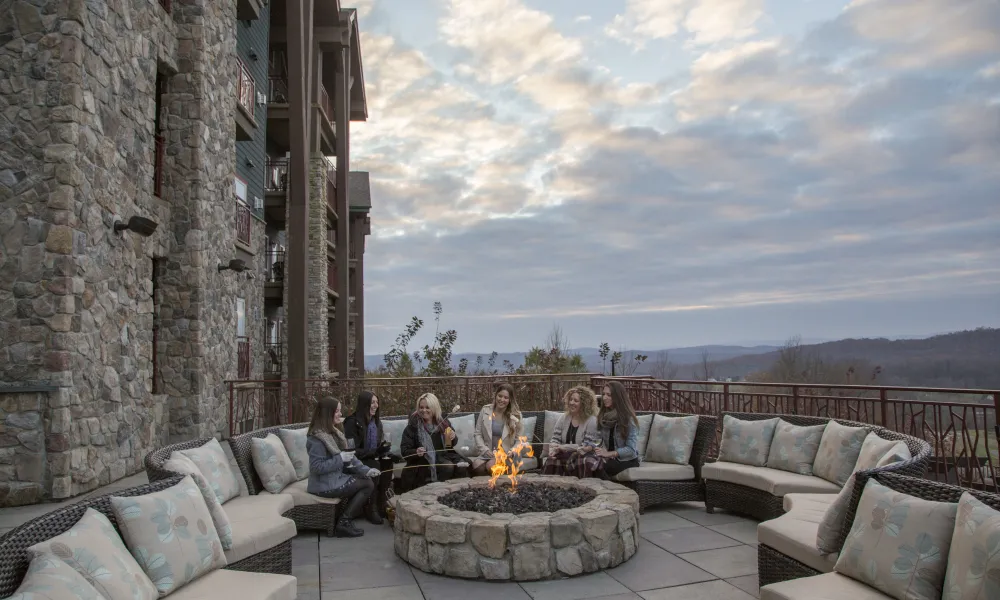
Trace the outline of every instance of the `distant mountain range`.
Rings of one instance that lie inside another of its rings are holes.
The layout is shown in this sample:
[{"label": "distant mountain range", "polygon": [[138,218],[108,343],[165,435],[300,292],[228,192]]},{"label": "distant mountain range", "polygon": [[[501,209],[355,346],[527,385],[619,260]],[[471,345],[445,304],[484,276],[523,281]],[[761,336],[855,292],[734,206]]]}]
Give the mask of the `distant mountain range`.
[{"label": "distant mountain range", "polygon": [[[801,352],[831,362],[857,362],[857,368],[881,366],[878,384],[898,385],[1000,389],[1000,328],[980,328],[975,330],[950,333],[921,338],[902,336],[895,339],[881,338],[848,339],[801,344]],[[711,376],[720,380],[728,378],[739,379],[768,370],[780,356],[781,344],[761,344],[757,345],[712,345],[656,350],[629,350],[628,355],[644,354],[650,357],[633,374],[648,375],[663,370],[662,352],[669,357],[671,376],[676,379],[703,379],[705,375],[704,362],[706,356],[711,365]],[[591,372],[610,372],[610,364],[604,365],[597,348],[584,347],[570,350],[581,355]],[[517,366],[523,363],[525,352],[498,353],[495,367],[502,371],[504,359]],[[454,364],[466,357],[473,368],[478,355],[488,360],[489,354],[461,353],[453,356]],[[383,364],[382,355],[366,355],[366,369],[376,369]]]}]

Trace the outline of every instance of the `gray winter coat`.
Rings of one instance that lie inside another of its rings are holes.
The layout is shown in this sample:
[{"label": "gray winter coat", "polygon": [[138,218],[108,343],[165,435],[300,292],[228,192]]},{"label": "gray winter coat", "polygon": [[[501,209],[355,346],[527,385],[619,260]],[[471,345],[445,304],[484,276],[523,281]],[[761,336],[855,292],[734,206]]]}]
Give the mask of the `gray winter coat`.
[{"label": "gray winter coat", "polygon": [[336,447],[336,443],[331,436],[326,436],[326,441],[314,435],[308,435],[307,440],[307,450],[309,457],[310,472],[307,487],[308,493],[321,495],[340,489],[349,484],[354,477],[364,477],[368,469],[361,461],[356,458],[346,465],[339,455],[340,450]]}]

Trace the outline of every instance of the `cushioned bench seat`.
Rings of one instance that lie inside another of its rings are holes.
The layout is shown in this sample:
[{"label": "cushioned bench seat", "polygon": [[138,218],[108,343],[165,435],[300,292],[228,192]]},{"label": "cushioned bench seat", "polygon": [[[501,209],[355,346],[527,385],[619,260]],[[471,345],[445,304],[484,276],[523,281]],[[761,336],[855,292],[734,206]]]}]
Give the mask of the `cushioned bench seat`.
[{"label": "cushioned bench seat", "polygon": [[[277,496],[282,496],[286,495],[291,497],[293,502],[294,507],[322,504],[336,505],[340,503],[342,499],[336,498],[326,498],[308,493],[307,489],[308,485],[308,478],[291,484],[284,488]],[[271,496],[270,492],[264,490],[258,493],[258,496]]]},{"label": "cushioned bench seat", "polygon": [[220,598],[237,598],[249,600],[294,600],[297,595],[297,579],[293,576],[223,570],[214,571],[170,594],[171,600],[216,600]]},{"label": "cushioned bench seat", "polygon": [[783,496],[790,493],[823,493],[836,494],[841,491],[841,486],[816,476],[799,474],[771,468],[754,466],[730,462],[718,461],[705,464],[702,469],[702,479],[726,482],[756,489],[775,496]]},{"label": "cushioned bench seat", "polygon": [[836,573],[827,573],[821,575],[790,580],[768,585],[760,589],[760,600],[882,600],[892,598],[867,585]]},{"label": "cushioned bench seat", "polygon": [[618,474],[615,479],[620,482],[655,481],[684,481],[696,479],[694,466],[690,464],[681,465],[650,462],[646,461],[639,466],[628,469]]},{"label": "cushioned bench seat", "polygon": [[229,564],[237,562],[269,549],[273,548],[295,537],[297,533],[295,523],[282,515],[294,507],[293,495],[288,494],[260,494],[253,496],[241,496],[226,502],[222,507],[230,521],[233,533],[233,548],[224,553]]},{"label": "cushioned bench seat", "polygon": [[758,525],[758,543],[765,545],[821,573],[832,572],[838,556],[834,553],[824,555],[820,553],[816,546],[818,528],[828,508],[837,496],[831,494],[792,494],[784,496],[786,514],[778,518],[763,522]]}]

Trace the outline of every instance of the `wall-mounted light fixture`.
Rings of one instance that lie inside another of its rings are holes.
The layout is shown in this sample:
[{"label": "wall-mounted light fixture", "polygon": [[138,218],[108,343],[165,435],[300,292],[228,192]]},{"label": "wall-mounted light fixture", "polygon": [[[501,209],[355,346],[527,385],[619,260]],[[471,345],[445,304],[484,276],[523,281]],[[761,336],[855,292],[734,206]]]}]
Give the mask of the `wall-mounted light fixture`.
[{"label": "wall-mounted light fixture", "polygon": [[247,268],[245,261],[238,259],[233,259],[229,261],[228,265],[218,265],[218,271],[221,272],[227,270],[231,270],[237,273],[244,272]]},{"label": "wall-mounted light fixture", "polygon": [[252,160],[248,158],[245,163],[247,167],[251,169],[255,168],[255,164]]},{"label": "wall-mounted light fixture", "polygon": [[141,236],[148,237],[154,233],[158,226],[156,222],[150,219],[136,216],[132,216],[126,224],[119,220],[116,220],[113,227],[116,233],[128,230]]},{"label": "wall-mounted light fixture", "polygon": [[251,60],[256,61],[258,60],[258,56],[254,49],[249,50],[249,55],[248,55]]}]

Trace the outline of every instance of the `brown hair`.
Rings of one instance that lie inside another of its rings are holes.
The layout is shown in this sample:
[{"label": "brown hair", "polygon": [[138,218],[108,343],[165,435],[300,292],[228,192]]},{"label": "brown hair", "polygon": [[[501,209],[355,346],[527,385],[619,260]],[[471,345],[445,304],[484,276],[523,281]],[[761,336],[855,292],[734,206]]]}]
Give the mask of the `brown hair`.
[{"label": "brown hair", "polygon": [[[619,423],[624,423],[627,419],[633,426],[638,427],[638,423],[636,413],[631,403],[625,386],[620,381],[609,381],[603,386],[609,388],[611,392],[612,402],[612,409],[616,411]],[[602,400],[599,415],[599,420],[608,409],[607,409]]]},{"label": "brown hair", "polygon": [[491,404],[495,411],[496,397],[501,391],[508,391],[509,402],[505,410],[503,418],[510,432],[514,432],[515,430],[513,419],[515,416],[520,422],[521,416],[521,412],[515,400],[514,387],[510,384],[505,382],[497,385],[494,396],[494,399]]},{"label": "brown hair", "polygon": [[335,424],[335,416],[337,409],[341,406],[341,402],[332,395],[326,395],[319,398],[313,412],[313,416],[308,431],[308,435],[312,435],[317,432],[321,432],[332,434],[334,429],[343,433],[342,425]]},{"label": "brown hair", "polygon": [[592,389],[586,386],[573,386],[563,395],[563,402],[566,412],[568,412],[568,404],[569,400],[574,393],[580,395],[581,409],[581,414],[585,420],[597,414],[598,410],[598,404],[596,395]]}]

